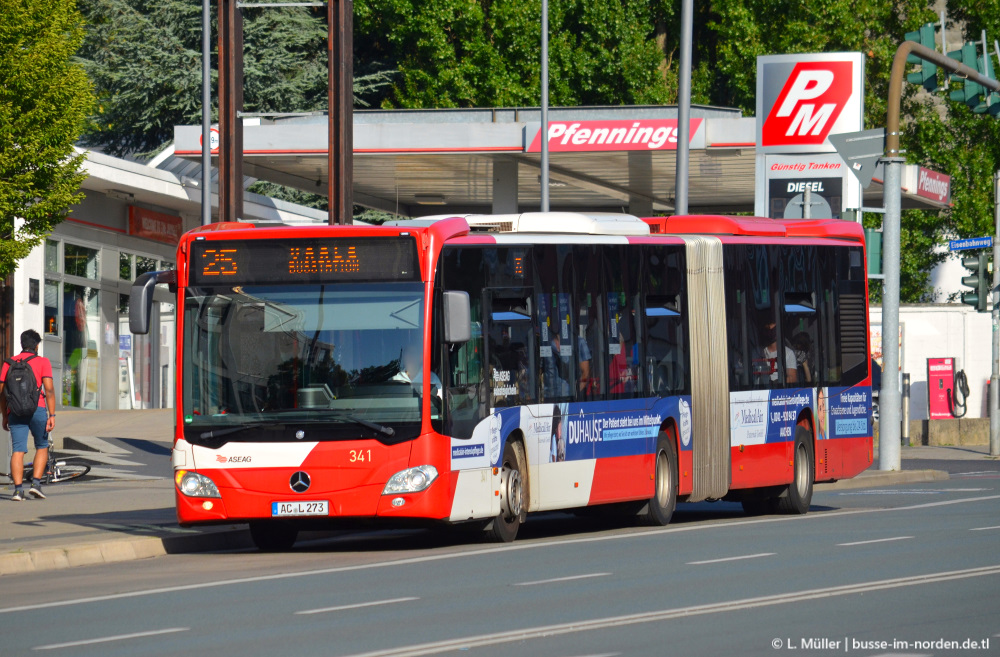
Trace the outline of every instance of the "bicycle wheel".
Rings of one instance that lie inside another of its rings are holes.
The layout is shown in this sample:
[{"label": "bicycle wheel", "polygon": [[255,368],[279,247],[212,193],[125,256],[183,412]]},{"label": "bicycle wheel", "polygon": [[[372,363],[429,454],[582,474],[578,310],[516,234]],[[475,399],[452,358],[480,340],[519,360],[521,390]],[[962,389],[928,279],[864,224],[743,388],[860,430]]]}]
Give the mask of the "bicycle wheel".
[{"label": "bicycle wheel", "polygon": [[[27,484],[31,483],[34,475],[33,470],[33,463],[29,463],[24,465],[24,472],[22,481]],[[51,468],[46,468],[40,479],[43,484],[51,483]]]},{"label": "bicycle wheel", "polygon": [[68,464],[60,461],[56,463],[54,470],[50,479],[50,483],[57,483],[72,480],[83,476],[89,473],[91,469],[90,465],[72,463]]}]

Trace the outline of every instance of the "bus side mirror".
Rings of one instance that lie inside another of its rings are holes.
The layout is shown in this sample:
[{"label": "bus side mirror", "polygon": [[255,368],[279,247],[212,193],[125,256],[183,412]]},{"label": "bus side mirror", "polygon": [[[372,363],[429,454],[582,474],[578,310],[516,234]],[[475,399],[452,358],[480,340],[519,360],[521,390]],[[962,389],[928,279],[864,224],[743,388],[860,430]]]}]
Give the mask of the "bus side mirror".
[{"label": "bus side mirror", "polygon": [[166,284],[175,290],[176,280],[176,270],[149,272],[141,275],[136,279],[130,290],[129,313],[129,326],[131,334],[147,334],[149,329],[155,284]]},{"label": "bus side mirror", "polygon": [[443,292],[442,303],[444,326],[444,341],[449,344],[464,343],[471,339],[471,320],[470,301],[468,292],[451,290]]}]

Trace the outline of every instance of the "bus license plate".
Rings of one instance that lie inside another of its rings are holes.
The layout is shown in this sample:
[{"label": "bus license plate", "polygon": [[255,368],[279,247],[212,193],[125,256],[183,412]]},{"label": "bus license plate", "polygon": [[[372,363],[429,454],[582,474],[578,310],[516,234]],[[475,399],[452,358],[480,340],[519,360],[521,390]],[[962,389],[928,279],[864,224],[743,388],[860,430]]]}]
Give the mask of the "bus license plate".
[{"label": "bus license plate", "polygon": [[272,517],[293,516],[324,516],[328,515],[328,501],[305,501],[283,502],[272,502]]}]

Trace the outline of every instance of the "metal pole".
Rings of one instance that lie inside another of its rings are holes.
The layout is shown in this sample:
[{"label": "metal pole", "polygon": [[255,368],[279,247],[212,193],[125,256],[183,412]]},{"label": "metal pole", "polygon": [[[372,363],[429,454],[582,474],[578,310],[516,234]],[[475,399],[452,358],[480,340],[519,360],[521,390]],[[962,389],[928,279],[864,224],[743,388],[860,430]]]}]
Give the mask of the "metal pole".
[{"label": "metal pole", "polygon": [[899,373],[900,369],[898,340],[899,330],[900,244],[901,174],[905,159],[896,157],[882,159],[885,164],[883,243],[883,270],[884,278],[882,316],[883,338],[883,371],[880,406],[879,470],[901,470],[900,439],[900,406]]},{"label": "metal pole", "polygon": [[689,145],[690,141],[691,64],[693,20],[693,0],[682,0],[681,9],[681,22],[678,103],[678,128],[675,191],[675,214],[684,215],[688,214]]},{"label": "metal pole", "polygon": [[202,160],[201,221],[202,225],[209,225],[212,219],[211,202],[211,79],[210,59],[211,41],[210,0],[202,0],[202,105]]},{"label": "metal pole", "polygon": [[898,470],[900,466],[900,420],[899,365],[898,361],[900,242],[901,171],[904,160],[899,158],[900,106],[907,55],[912,53],[922,59],[939,65],[946,71],[956,72],[994,91],[1000,90],[1000,82],[985,77],[977,71],[933,50],[912,41],[905,41],[896,50],[891,69],[887,107],[885,164],[883,240],[884,283],[882,320],[884,353],[883,388],[880,398],[880,470]]},{"label": "metal pole", "polygon": [[549,76],[548,69],[548,0],[542,0],[541,7],[541,135],[541,201],[540,210],[547,213],[550,208],[549,185],[549,154],[548,131]]},{"label": "metal pole", "polygon": [[328,215],[328,224],[351,224],[353,219],[353,0],[329,0],[328,5]]},{"label": "metal pole", "polygon": [[992,308],[992,373],[989,394],[990,434],[990,455],[994,457],[1000,456],[1000,297],[1000,250],[1000,170],[994,176],[995,208],[995,232],[993,244],[993,277],[992,282],[993,292],[991,296]]},{"label": "metal pole", "polygon": [[219,174],[219,221],[240,221],[243,214],[243,132],[240,114],[243,104],[243,34],[242,15],[237,0],[219,0],[218,41],[220,146],[218,154]]},{"label": "metal pole", "polygon": [[804,190],[803,194],[802,217],[804,219],[811,219],[811,207],[812,203],[811,198],[811,191],[808,186]]}]

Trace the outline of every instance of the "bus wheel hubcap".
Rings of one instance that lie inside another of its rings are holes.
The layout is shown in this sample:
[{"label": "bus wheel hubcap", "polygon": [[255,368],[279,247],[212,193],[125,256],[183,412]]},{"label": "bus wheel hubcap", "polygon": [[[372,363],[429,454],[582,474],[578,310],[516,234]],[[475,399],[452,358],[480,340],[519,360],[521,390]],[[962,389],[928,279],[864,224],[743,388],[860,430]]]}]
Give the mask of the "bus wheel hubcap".
[{"label": "bus wheel hubcap", "polygon": [[502,501],[502,508],[505,518],[512,520],[520,516],[522,510],[521,491],[521,479],[520,474],[517,470],[506,467],[502,470],[502,476],[501,489],[503,494]]}]

